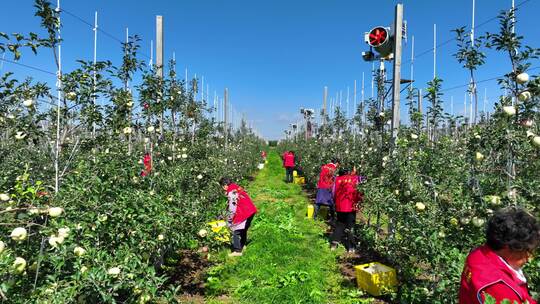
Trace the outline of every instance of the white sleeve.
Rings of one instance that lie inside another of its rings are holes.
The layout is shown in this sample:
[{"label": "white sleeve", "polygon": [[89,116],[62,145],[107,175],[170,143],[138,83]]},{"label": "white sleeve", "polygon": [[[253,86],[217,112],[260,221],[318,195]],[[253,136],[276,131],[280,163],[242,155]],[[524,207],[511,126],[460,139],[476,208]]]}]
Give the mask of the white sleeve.
[{"label": "white sleeve", "polygon": [[229,211],[228,218],[228,222],[232,224],[232,220],[236,212],[237,205],[238,199],[238,192],[236,191],[232,191],[228,193],[228,207]]}]

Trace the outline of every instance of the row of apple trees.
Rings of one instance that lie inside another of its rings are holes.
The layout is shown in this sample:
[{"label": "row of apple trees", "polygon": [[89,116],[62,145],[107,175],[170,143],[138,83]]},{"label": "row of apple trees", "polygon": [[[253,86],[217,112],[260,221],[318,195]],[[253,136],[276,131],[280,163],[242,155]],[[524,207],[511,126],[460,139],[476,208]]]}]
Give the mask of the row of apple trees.
[{"label": "row of apple trees", "polygon": [[[171,278],[185,276],[173,267],[180,249],[195,249],[207,242],[204,233],[198,233],[208,222],[223,213],[225,207],[222,190],[217,181],[224,175],[240,180],[250,176],[260,161],[259,154],[263,143],[244,124],[236,131],[217,122],[205,100],[199,99],[197,78],[186,84],[176,76],[173,61],[166,67],[145,67],[138,56],[138,37],[130,37],[129,41],[122,44],[123,61],[117,67],[108,61],[92,62],[80,61],[77,69],[58,74],[57,88],[29,79],[19,80],[9,71],[0,75],[0,233],[0,302],[13,303],[144,303],[150,301],[172,302],[175,296],[184,292]],[[61,13],[44,0],[35,0],[36,15],[42,23],[41,33],[19,34],[0,33],[0,49],[17,60],[30,51],[58,62],[57,46],[62,42],[59,37]],[[156,68],[165,69],[165,77],[156,76]]]},{"label": "row of apple trees", "polygon": [[[497,208],[516,205],[524,207],[536,216],[540,214],[540,115],[540,77],[528,75],[528,70],[539,54],[539,50],[521,44],[522,38],[512,32],[514,11],[508,11],[499,16],[500,29],[499,33],[487,33],[475,47],[463,40],[463,29],[456,30],[459,51],[455,56],[472,74],[487,60],[482,48],[491,48],[509,55],[510,72],[497,80],[508,93],[495,104],[495,112],[489,118],[485,116],[470,125],[460,117],[455,117],[441,111],[444,97],[441,91],[442,80],[437,78],[428,83],[426,98],[429,102],[429,110],[423,114],[417,109],[415,101],[408,104],[412,124],[400,127],[398,136],[393,145],[388,123],[392,112],[378,109],[378,101],[370,100],[366,122],[360,114],[351,121],[347,121],[340,110],[319,129],[317,136],[306,141],[299,136],[282,143],[281,148],[295,150],[309,186],[314,187],[317,180],[320,166],[336,155],[341,161],[342,166],[356,167],[359,173],[367,177],[367,182],[358,187],[365,195],[358,227],[355,232],[362,246],[367,246],[378,251],[399,271],[400,287],[394,297],[401,303],[455,303],[464,260],[469,251],[484,242],[485,222]],[[536,259],[527,265],[525,271],[529,278],[530,290],[537,291],[540,287],[540,260]]]}]

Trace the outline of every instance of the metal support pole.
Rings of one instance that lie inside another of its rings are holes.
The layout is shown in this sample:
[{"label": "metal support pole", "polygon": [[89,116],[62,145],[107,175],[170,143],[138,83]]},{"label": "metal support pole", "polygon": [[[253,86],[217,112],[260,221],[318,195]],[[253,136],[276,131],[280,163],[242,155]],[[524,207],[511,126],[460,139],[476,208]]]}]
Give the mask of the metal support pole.
[{"label": "metal support pole", "polygon": [[467,93],[465,93],[464,96],[464,114],[463,116],[466,121],[467,117]]},{"label": "metal support pole", "polygon": [[304,118],[305,132],[305,141],[309,140],[308,139],[308,119],[306,114],[304,114]]},{"label": "metal support pole", "polygon": [[470,36],[471,38],[471,44],[474,48],[475,44],[474,38],[475,22],[475,0],[472,0],[472,23]]},{"label": "metal support pole", "polygon": [[353,98],[353,113],[352,117],[354,118],[355,115],[357,110],[357,80],[354,80]]},{"label": "metal support pole", "polygon": [[378,111],[379,113],[384,111],[385,109],[384,101],[385,93],[385,88],[384,90],[385,82],[385,73],[386,75],[385,68],[384,59],[380,59],[379,73],[379,77],[377,80],[377,85]]},{"label": "metal support pole", "polygon": [[433,29],[434,40],[433,43],[433,77],[435,80],[436,74],[436,46],[437,48],[436,41],[436,24],[434,24]]},{"label": "metal support pole", "polygon": [[163,78],[163,17],[158,15],[157,17],[156,15],[156,58],[157,72],[157,76]]},{"label": "metal support pole", "polygon": [[[61,119],[60,121],[61,111],[62,87],[62,70],[61,47],[61,36],[60,27],[58,27],[57,32],[58,43],[57,48],[58,48],[57,67],[57,80],[56,84],[57,92],[57,114],[56,138],[55,161],[55,193],[58,193],[59,189],[59,177],[60,145],[60,127]],[[60,15],[61,10],[60,5],[60,0],[57,0],[57,6],[56,11],[59,15],[58,19],[58,23],[61,24]]]},{"label": "metal support pole", "polygon": [[227,148],[228,136],[228,92],[228,88],[225,88],[224,93],[223,103],[224,123],[224,131],[225,145],[225,149]]},{"label": "metal support pole", "polygon": [[[471,102],[474,98],[474,113],[472,121],[474,125],[476,125],[478,118],[477,119],[478,113],[478,96],[476,89],[476,84],[473,80],[473,78],[471,78]],[[472,14],[471,37],[471,44],[474,48],[475,46],[475,39],[474,35],[475,31],[475,0],[472,0]]]},{"label": "metal support pole", "polygon": [[392,137],[394,140],[397,138],[400,120],[400,94],[401,72],[402,43],[403,9],[403,4],[397,4],[395,9],[394,40],[394,52],[393,75],[393,98],[392,109],[393,113],[392,122]]},{"label": "metal support pole", "polygon": [[205,87],[204,76],[201,76],[201,92],[200,99],[201,101],[204,100],[204,91]]},{"label": "metal support pole", "polygon": [[213,100],[214,106],[214,119],[217,124],[219,117],[219,109],[217,93],[218,92],[214,91],[214,102]]},{"label": "metal support pole", "polygon": [[514,16],[512,19],[512,33],[515,33],[515,0],[512,0],[512,9]]},{"label": "metal support pole", "polygon": [[372,62],[371,79],[371,97],[373,100],[374,96],[374,81],[375,65],[375,61]]},{"label": "metal support pole", "polygon": [[[126,42],[125,40],[126,46],[129,42],[129,28],[126,27]],[[129,90],[129,86],[130,86],[129,80],[126,80],[124,85],[124,89],[131,92],[131,90]],[[126,47],[126,51],[127,53],[127,49]],[[125,55],[127,54],[126,52]]]},{"label": "metal support pole", "polygon": [[[414,81],[414,46],[415,40],[413,34],[412,38],[411,55],[411,65],[410,69],[411,76],[410,76],[411,81]],[[411,82],[411,87],[413,87],[414,82]]]},{"label": "metal support pole", "polygon": [[[365,75],[363,71],[362,75],[362,79],[361,96],[361,105],[362,113],[361,111],[363,125],[365,122],[366,124],[365,106]],[[360,131],[363,133],[363,130]]]},{"label": "metal support pole", "polygon": [[473,100],[472,93],[469,99],[469,125],[472,126],[474,122],[473,107]]},{"label": "metal support pole", "polygon": [[323,111],[322,109],[323,117],[322,124],[324,125],[326,124],[327,108],[328,89],[328,87],[327,86],[324,87],[323,98]]},{"label": "metal support pole", "polygon": [[[96,80],[97,74],[96,66],[97,62],[97,42],[98,20],[98,14],[96,10],[95,15],[95,21],[93,30],[94,32],[94,44],[93,63],[94,67],[93,76],[93,105],[96,106],[96,84],[97,78]],[[93,122],[92,131],[92,138],[96,139],[95,138],[96,134],[96,126],[95,122]]]},{"label": "metal support pole", "polygon": [[349,100],[350,96],[350,89],[351,88],[347,87],[347,91],[346,104],[346,111],[345,111],[346,113],[345,118],[348,120],[350,117],[350,111],[349,113],[350,104]]},{"label": "metal support pole", "polygon": [[[164,52],[163,43],[164,43],[163,38],[163,17],[158,15],[156,18],[156,64],[157,68],[156,73],[161,82],[163,79],[163,59],[164,55],[163,50]],[[162,139],[164,132],[164,115],[163,110],[160,114],[159,125],[160,123],[160,136]],[[164,89],[161,87],[160,92]],[[160,100],[157,101],[160,102]]]},{"label": "metal support pole", "polygon": [[354,82],[353,99],[353,104],[352,121],[353,139],[355,142],[356,138],[356,127],[354,118],[357,111],[357,81],[355,78]]},{"label": "metal support pole", "polygon": [[150,52],[149,67],[152,68],[153,68],[153,50],[154,52],[153,40],[151,40],[150,43]]},{"label": "metal support pole", "polygon": [[422,97],[423,99],[422,93],[422,89],[419,89],[418,102],[418,111],[421,115],[422,113]]}]

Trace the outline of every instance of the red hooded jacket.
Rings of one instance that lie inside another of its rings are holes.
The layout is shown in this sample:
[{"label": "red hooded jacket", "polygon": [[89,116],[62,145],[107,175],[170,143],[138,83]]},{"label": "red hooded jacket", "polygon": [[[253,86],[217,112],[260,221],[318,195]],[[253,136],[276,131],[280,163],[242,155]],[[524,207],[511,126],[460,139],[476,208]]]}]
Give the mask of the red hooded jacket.
[{"label": "red hooded jacket", "polygon": [[151,173],[152,167],[152,162],[151,157],[149,153],[146,153],[143,159],[144,167],[145,167],[143,171],[141,172],[141,176],[146,176]]},{"label": "red hooded jacket", "polygon": [[238,200],[236,208],[236,212],[233,217],[233,224],[237,224],[242,222],[257,212],[257,210],[250,197],[243,188],[236,184],[233,183],[228,186],[227,193],[228,194],[233,191],[237,191],[238,195]]},{"label": "red hooded jacket", "polygon": [[294,167],[295,165],[295,158],[294,154],[290,152],[286,152],[285,154],[284,152],[284,167]]},{"label": "red hooded jacket", "polygon": [[362,197],[356,188],[360,178],[356,175],[343,175],[336,177],[334,185],[334,200],[337,213],[338,212],[355,212],[357,209],[357,205],[362,199]]},{"label": "red hooded jacket", "polygon": [[518,278],[517,274],[486,244],[473,250],[467,258],[465,264],[461,279],[461,284],[459,292],[459,304],[471,304],[478,303],[483,304],[487,293],[495,298],[497,303],[505,299],[521,304],[527,301],[531,304],[538,303],[529,295],[527,284]]},{"label": "red hooded jacket", "polygon": [[331,189],[334,183],[334,175],[337,168],[337,166],[332,163],[322,165],[317,186],[318,189]]}]

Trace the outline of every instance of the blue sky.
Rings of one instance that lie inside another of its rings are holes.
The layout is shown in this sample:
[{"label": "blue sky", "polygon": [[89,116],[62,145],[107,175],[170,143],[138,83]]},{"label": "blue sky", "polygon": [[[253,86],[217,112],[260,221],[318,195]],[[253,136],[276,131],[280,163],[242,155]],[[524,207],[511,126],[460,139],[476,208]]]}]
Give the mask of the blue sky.
[{"label": "blue sky", "polygon": [[[224,86],[230,89],[230,99],[238,118],[243,112],[265,138],[279,138],[290,123],[299,119],[299,107],[321,108],[323,87],[328,85],[330,97],[342,91],[344,105],[348,86],[351,92],[351,106],[353,81],[357,79],[359,87],[364,71],[366,82],[366,97],[371,96],[371,64],[362,61],[361,52],[367,49],[363,39],[364,32],[377,25],[391,25],[396,1],[320,0],[275,0],[269,1],[235,0],[152,1],[102,0],[88,1],[62,0],[62,7],[92,24],[95,10],[99,12],[99,28],[123,40],[127,26],[131,34],[137,34],[143,39],[141,51],[146,55],[150,55],[150,40],[155,40],[155,15],[163,15],[165,27],[165,56],[169,59],[176,52],[178,70],[183,72],[187,66],[190,75],[204,76],[210,87],[211,99],[215,89],[221,97]],[[424,88],[433,75],[433,53],[428,51],[433,47],[433,23],[437,24],[438,44],[453,37],[452,29],[471,24],[471,0],[439,1],[413,0],[404,2],[404,18],[408,21],[409,41],[404,47],[403,78],[410,78],[411,36],[415,36],[415,54],[427,53],[415,59],[415,86]],[[63,54],[64,70],[74,69],[76,59],[91,59],[93,52],[93,33],[91,27],[69,15],[63,14]],[[42,32],[34,13],[32,0],[3,1],[0,22],[0,32]],[[456,50],[455,42],[451,42],[437,49],[437,75],[444,80],[443,89],[468,83],[467,71],[460,67],[452,55]],[[540,11],[540,0],[516,0],[516,4],[523,3],[517,13],[517,32],[525,37],[525,43],[538,48],[540,40],[534,14]],[[478,70],[478,80],[490,78],[507,73],[511,68],[508,59],[488,50],[487,64]],[[510,7],[512,0],[476,0],[476,21],[477,25],[497,15],[500,10]],[[120,64],[121,54],[119,42],[99,33],[98,60],[110,59],[116,64]],[[52,54],[43,51],[37,56],[25,53],[20,63],[55,71]],[[52,76],[4,62],[2,72],[13,71],[20,77],[31,76],[38,80],[55,82]],[[462,114],[465,87],[444,92],[445,107],[450,113],[450,98],[454,96],[454,112]],[[500,92],[494,80],[478,85],[482,100],[486,88],[490,107]],[[478,34],[497,30],[496,19],[476,29]],[[533,67],[540,66],[538,61],[533,63]],[[142,54],[141,59],[149,60]]]}]

